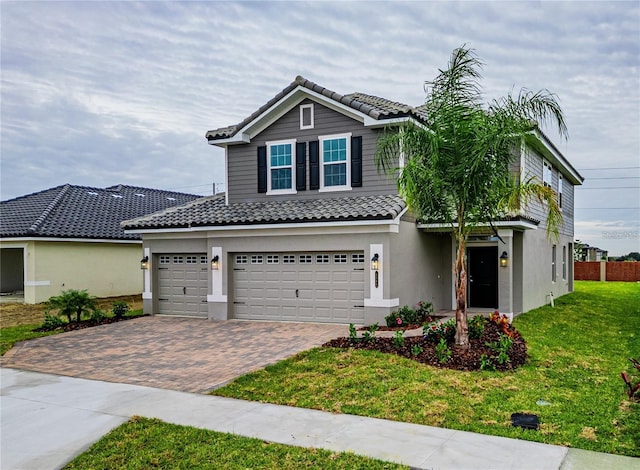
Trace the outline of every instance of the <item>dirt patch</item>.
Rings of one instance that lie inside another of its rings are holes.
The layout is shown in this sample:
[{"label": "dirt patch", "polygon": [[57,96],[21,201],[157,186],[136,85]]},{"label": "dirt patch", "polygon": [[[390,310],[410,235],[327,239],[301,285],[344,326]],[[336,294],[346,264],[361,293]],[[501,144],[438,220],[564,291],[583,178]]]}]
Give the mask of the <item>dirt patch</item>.
[{"label": "dirt patch", "polygon": [[[0,327],[6,327],[42,323],[46,311],[48,307],[46,302],[37,304],[9,303],[4,303],[0,304]],[[127,302],[131,310],[135,310],[142,309],[143,304],[141,295],[135,295],[131,296],[121,296],[95,299],[97,304],[100,309],[110,312],[114,302],[119,301]]]}]

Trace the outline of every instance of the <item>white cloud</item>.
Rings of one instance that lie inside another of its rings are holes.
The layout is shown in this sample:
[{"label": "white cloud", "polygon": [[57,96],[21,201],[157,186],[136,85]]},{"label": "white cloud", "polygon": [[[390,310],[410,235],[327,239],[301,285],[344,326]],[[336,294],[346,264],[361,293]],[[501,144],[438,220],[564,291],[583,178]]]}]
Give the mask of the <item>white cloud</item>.
[{"label": "white cloud", "polygon": [[[222,152],[206,144],[205,131],[240,122],[300,74],[340,93],[361,91],[416,105],[424,100],[423,84],[445,67],[452,49],[467,42],[486,63],[483,82],[487,99],[504,95],[514,87],[547,88],[558,95],[567,115],[571,140],[561,143],[553,131],[548,132],[576,168],[640,167],[640,7],[637,2],[111,2],[3,2],[1,19],[2,200],[67,182],[100,186],[122,183],[207,192],[212,182],[223,182]],[[577,189],[576,207],[638,207],[638,191],[615,188],[640,184],[640,180],[600,181],[608,190],[586,190],[599,185],[587,178],[585,190]],[[611,211],[605,215],[590,209],[577,212],[579,223],[598,224],[621,219],[638,226],[633,211]],[[621,174],[602,170],[600,177]]]}]

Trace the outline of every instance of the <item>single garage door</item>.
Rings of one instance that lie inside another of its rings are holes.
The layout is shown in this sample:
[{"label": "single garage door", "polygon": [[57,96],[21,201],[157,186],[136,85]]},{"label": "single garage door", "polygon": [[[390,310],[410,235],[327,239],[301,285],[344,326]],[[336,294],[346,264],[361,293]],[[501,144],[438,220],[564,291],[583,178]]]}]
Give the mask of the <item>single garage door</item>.
[{"label": "single garage door", "polygon": [[233,289],[234,317],[240,319],[304,321],[338,323],[362,323],[364,319],[364,252],[318,252],[292,253],[239,253],[233,255]]},{"label": "single garage door", "polygon": [[158,291],[158,306],[160,314],[202,317],[208,317],[207,295],[208,291],[208,257],[204,254],[177,254],[159,255],[157,267]]}]

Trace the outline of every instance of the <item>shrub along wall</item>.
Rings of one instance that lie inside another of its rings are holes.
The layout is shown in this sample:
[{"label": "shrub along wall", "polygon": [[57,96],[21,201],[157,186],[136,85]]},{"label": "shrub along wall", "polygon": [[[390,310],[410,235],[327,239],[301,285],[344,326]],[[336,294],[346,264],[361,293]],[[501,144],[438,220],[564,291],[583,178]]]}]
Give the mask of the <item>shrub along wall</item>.
[{"label": "shrub along wall", "polygon": [[615,262],[596,261],[592,262],[574,262],[574,280],[619,281],[633,282],[640,281],[640,262]]}]

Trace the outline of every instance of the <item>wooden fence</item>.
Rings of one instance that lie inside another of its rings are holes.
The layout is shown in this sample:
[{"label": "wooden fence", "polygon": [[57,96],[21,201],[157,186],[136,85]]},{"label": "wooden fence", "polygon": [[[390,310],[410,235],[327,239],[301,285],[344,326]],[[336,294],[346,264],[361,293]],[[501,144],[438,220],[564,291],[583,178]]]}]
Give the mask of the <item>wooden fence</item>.
[{"label": "wooden fence", "polygon": [[588,262],[574,262],[574,280],[621,281],[633,282],[640,281],[640,262],[621,262],[592,261]]}]

